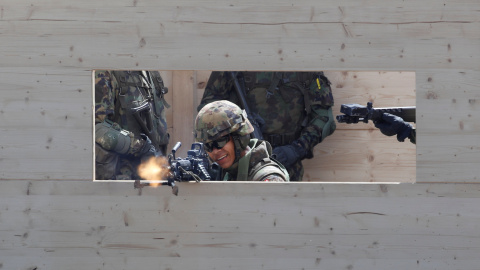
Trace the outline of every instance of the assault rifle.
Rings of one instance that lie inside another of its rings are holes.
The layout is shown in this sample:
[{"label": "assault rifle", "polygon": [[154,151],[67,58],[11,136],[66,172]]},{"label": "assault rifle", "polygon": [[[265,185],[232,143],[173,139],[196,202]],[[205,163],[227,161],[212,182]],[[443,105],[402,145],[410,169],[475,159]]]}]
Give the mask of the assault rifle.
[{"label": "assault rifle", "polygon": [[234,83],[234,87],[237,95],[239,99],[241,107],[246,111],[247,115],[247,117],[254,128],[254,130],[252,134],[254,138],[256,138],[263,141],[263,137],[259,121],[263,122],[263,120],[259,115],[252,112],[249,107],[246,98],[246,94],[245,89],[241,86],[239,81],[237,77],[238,72],[229,72],[232,77]]},{"label": "assault rifle", "polygon": [[377,108],[373,108],[372,102],[368,102],[366,107],[358,104],[341,104],[340,112],[345,115],[337,115],[336,118],[339,123],[346,123],[348,124],[361,122],[368,123],[368,120],[375,121],[381,120],[383,113],[387,113],[401,117],[405,122],[416,122],[416,107],[399,107]]},{"label": "assault rifle", "polygon": [[[178,188],[175,184],[175,181],[179,182],[195,180],[197,182],[204,181],[208,181],[220,179],[221,173],[221,168],[216,162],[210,165],[208,155],[204,149],[203,143],[193,143],[191,149],[187,153],[187,157],[183,158],[179,157],[175,159],[175,153],[181,146],[181,142],[177,142],[173,148],[172,153],[168,155],[168,167],[169,171],[167,175],[167,181],[160,184],[161,185],[167,185],[172,187],[172,193],[178,196]],[[136,180],[134,184],[134,188],[141,188],[145,186],[150,186],[150,183],[140,183],[140,180]]]}]

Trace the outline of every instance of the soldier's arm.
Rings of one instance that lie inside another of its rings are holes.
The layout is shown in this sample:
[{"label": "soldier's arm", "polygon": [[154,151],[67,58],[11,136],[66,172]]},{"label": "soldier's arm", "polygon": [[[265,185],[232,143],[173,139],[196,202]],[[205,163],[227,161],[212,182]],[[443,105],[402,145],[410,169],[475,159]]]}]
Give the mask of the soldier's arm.
[{"label": "soldier's arm", "polygon": [[281,175],[277,174],[272,174],[268,175],[259,180],[259,181],[270,182],[286,182],[286,178],[285,180]]},{"label": "soldier's arm", "polygon": [[230,100],[231,91],[233,83],[227,72],[213,71],[210,76],[208,81],[201,101],[198,107],[197,106],[197,111],[199,111],[207,104],[214,101],[221,100]]},{"label": "soldier's arm", "polygon": [[[111,118],[115,112],[115,92],[118,88],[118,84],[114,76],[107,70],[95,70],[95,125],[95,140],[102,148],[122,154],[143,155],[151,149],[151,142],[141,137],[135,136],[131,131],[122,129],[122,132],[116,129],[109,127],[112,125],[103,123],[105,119]],[[105,135],[111,133],[115,133],[117,140],[112,143]],[[116,149],[122,143],[126,145],[120,149]]]},{"label": "soldier's arm", "polygon": [[109,71],[105,70],[96,70],[95,73],[95,123],[103,122],[108,115],[114,115],[114,97],[115,99],[114,90],[114,85],[115,83]]},{"label": "soldier's arm", "polygon": [[334,102],[330,84],[327,78],[319,73],[314,73],[310,82],[308,91],[307,92],[309,102],[307,110],[308,114],[308,122],[306,126],[303,130],[298,140],[306,150],[306,158],[313,158],[313,150],[314,146],[321,142],[335,131],[336,126],[332,110]]}]

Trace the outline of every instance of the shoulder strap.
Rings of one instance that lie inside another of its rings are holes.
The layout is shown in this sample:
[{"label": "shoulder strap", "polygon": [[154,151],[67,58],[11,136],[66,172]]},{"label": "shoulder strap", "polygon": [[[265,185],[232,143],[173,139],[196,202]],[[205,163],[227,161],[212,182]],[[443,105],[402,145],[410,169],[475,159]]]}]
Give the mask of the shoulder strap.
[{"label": "shoulder strap", "polygon": [[317,78],[313,78],[319,76],[313,76],[313,74],[309,72],[308,73],[300,72],[301,73],[297,73],[297,83],[296,81],[297,86],[300,90],[301,91],[303,96],[305,109],[307,113],[307,115],[310,113],[311,109],[311,102],[310,97],[306,91],[310,91],[310,83]]},{"label": "shoulder strap", "polygon": [[[142,88],[143,86],[142,82],[139,76],[135,76],[131,75],[127,76],[127,71],[115,70],[112,73],[116,80],[119,88],[118,97],[120,104],[123,109],[129,109],[129,106],[127,101],[126,98],[127,91],[129,90],[129,87],[135,87]],[[141,91],[139,92],[145,99],[145,97]],[[127,78],[132,78],[132,80],[128,80]]]},{"label": "shoulder strap", "polygon": [[153,82],[154,94],[154,99],[155,97],[155,96],[160,98],[164,104],[166,108],[170,108],[170,105],[165,101],[164,96],[167,92],[168,94],[168,88],[164,86],[164,83],[162,78],[159,72],[157,71],[152,71],[148,72],[150,74],[151,82],[152,84]]},{"label": "shoulder strap", "polygon": [[266,97],[267,99],[271,97],[270,96],[274,95],[274,92],[278,85],[281,79],[281,73],[277,72],[274,72],[273,77],[271,83],[269,87],[266,91]]},{"label": "shoulder strap", "polygon": [[[252,151],[249,151],[249,152],[245,154],[245,156],[240,159],[239,162],[238,168],[237,181],[247,181],[248,177],[248,174],[250,159]],[[258,140],[254,138],[250,140],[249,147],[253,149],[257,144]]]}]

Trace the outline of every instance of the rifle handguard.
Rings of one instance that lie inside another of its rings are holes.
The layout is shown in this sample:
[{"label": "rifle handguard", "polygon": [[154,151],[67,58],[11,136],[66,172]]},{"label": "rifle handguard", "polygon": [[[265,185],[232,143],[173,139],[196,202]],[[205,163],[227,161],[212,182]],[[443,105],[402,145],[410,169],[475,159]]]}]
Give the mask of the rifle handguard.
[{"label": "rifle handguard", "polygon": [[337,115],[336,118],[339,123],[345,123],[349,124],[361,122],[368,123],[368,120],[377,121],[381,119],[383,113],[387,113],[401,117],[405,122],[416,122],[416,107],[399,107],[377,108],[373,108],[372,102],[368,102],[366,107],[358,104],[341,104],[340,112],[345,115]]}]

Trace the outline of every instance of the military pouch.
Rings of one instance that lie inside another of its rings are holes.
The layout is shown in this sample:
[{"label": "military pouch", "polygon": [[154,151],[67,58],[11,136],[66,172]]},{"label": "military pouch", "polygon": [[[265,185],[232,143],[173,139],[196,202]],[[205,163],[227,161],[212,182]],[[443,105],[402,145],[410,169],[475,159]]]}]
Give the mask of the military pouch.
[{"label": "military pouch", "polygon": [[116,171],[116,165],[118,161],[118,155],[112,151],[108,151],[101,147],[99,144],[95,143],[95,180],[110,180],[115,179]]},{"label": "military pouch", "polygon": [[108,151],[113,151],[120,154],[125,154],[129,151],[133,134],[130,132],[121,128],[119,125],[109,120],[106,120],[103,122],[95,125],[95,141],[99,146]]},{"label": "military pouch", "polygon": [[332,112],[332,108],[329,108],[326,113],[328,118],[328,120],[322,130],[322,141],[328,136],[332,134],[333,134],[336,129],[336,124],[334,119],[335,119]]}]

